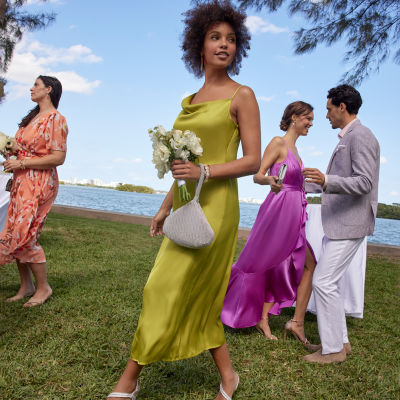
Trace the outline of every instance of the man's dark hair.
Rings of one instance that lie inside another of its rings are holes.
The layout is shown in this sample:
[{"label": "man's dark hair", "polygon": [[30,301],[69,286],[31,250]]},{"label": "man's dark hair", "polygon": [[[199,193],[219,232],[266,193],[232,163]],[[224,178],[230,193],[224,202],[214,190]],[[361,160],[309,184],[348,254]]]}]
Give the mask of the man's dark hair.
[{"label": "man's dark hair", "polygon": [[347,84],[343,84],[329,90],[327,97],[329,100],[330,98],[333,105],[338,106],[342,103],[344,103],[349,114],[357,114],[362,104],[362,99],[360,93],[353,87]]}]

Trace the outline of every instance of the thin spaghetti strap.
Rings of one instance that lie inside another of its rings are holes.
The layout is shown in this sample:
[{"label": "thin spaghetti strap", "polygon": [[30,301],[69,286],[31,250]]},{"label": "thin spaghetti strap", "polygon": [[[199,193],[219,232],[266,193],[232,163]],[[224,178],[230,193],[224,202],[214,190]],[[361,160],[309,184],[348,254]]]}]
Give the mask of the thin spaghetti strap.
[{"label": "thin spaghetti strap", "polygon": [[243,85],[240,85],[235,91],[231,98],[231,100],[234,98],[238,91]]}]

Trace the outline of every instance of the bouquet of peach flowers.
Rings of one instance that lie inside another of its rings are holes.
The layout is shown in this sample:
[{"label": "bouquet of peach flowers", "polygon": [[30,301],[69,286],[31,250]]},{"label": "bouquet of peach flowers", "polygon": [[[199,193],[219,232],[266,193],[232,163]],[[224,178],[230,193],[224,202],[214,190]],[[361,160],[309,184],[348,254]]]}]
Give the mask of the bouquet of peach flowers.
[{"label": "bouquet of peach flowers", "polygon": [[[167,131],[160,125],[148,130],[151,139],[153,144],[153,162],[158,172],[158,176],[161,180],[168,171],[169,173],[171,162],[178,159],[192,162],[202,155],[203,151],[200,140],[194,132],[188,130],[184,131],[174,129]],[[179,188],[180,199],[182,202],[189,201],[191,197],[187,190],[186,184],[184,180],[176,180]]]}]

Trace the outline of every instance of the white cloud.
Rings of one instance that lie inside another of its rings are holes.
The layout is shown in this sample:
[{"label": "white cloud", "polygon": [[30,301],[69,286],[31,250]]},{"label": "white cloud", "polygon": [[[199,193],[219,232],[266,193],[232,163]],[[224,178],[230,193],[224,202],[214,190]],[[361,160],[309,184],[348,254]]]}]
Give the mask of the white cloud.
[{"label": "white cloud", "polygon": [[262,19],[261,17],[257,16],[248,16],[245,23],[247,27],[252,34],[263,33],[269,32],[270,33],[276,34],[289,31],[287,30],[289,29],[285,28],[279,27]]},{"label": "white cloud", "polygon": [[303,147],[299,147],[298,150],[300,152],[307,151],[311,151],[316,149],[316,147],[314,146],[305,146]]},{"label": "white cloud", "polygon": [[290,91],[286,91],[285,93],[287,96],[294,97],[299,97],[299,92],[296,90],[288,90]]},{"label": "white cloud", "polygon": [[112,161],[116,163],[131,164],[135,164],[142,163],[144,160],[142,158],[128,159],[123,158],[119,157],[116,158]]},{"label": "white cloud", "polygon": [[272,96],[266,97],[268,96],[257,96],[257,100],[261,101],[268,102],[272,101],[274,97]]},{"label": "white cloud", "polygon": [[50,72],[49,74],[57,77],[61,81],[63,86],[63,90],[78,93],[89,94],[102,83],[100,80],[90,81],[84,77],[80,76],[80,75],[73,71],[60,71],[58,72]]},{"label": "white cloud", "polygon": [[64,90],[79,93],[90,94],[94,88],[98,87],[102,83],[98,80],[91,81],[72,70],[55,68],[61,65],[71,65],[81,63],[97,63],[102,61],[102,58],[94,54],[91,49],[80,44],[71,46],[68,48],[57,48],[28,38],[22,40],[16,47],[13,58],[6,76],[7,80],[14,84],[11,89],[9,98],[16,98],[26,94],[38,75],[47,75],[56,76],[62,83]]},{"label": "white cloud", "polygon": [[71,46],[68,48],[59,48],[41,43],[37,40],[32,41],[27,40],[22,42],[17,47],[15,51],[24,54],[32,54],[37,58],[39,63],[49,65],[83,63],[97,63],[102,61],[102,58],[93,54],[91,49],[83,45],[79,44]]},{"label": "white cloud", "polygon": [[395,196],[400,196],[400,192],[398,191],[392,191],[391,190],[390,195]]},{"label": "white cloud", "polygon": [[318,157],[324,154],[322,151],[320,151],[316,150],[318,151],[314,151],[308,154],[311,156],[314,157]]},{"label": "white cloud", "polygon": [[380,158],[380,163],[383,164],[387,163],[388,161],[386,157],[382,156]]},{"label": "white cloud", "polygon": [[310,157],[319,157],[323,155],[324,153],[316,148],[316,146],[305,146],[303,147],[299,147],[298,149],[299,153],[302,153]]}]

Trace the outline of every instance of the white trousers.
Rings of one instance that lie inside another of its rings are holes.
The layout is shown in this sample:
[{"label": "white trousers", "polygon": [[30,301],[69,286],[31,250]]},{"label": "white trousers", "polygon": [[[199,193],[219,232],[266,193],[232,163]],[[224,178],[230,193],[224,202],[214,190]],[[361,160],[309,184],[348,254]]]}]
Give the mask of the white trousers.
[{"label": "white trousers", "polygon": [[322,347],[322,354],[327,354],[340,352],[343,347],[343,343],[349,342],[347,332],[346,320],[343,302],[338,285],[340,279],[344,274],[361,244],[363,243],[364,237],[356,239],[334,240],[328,238],[324,235],[321,254],[313,276],[313,286],[317,315],[318,326]]}]

